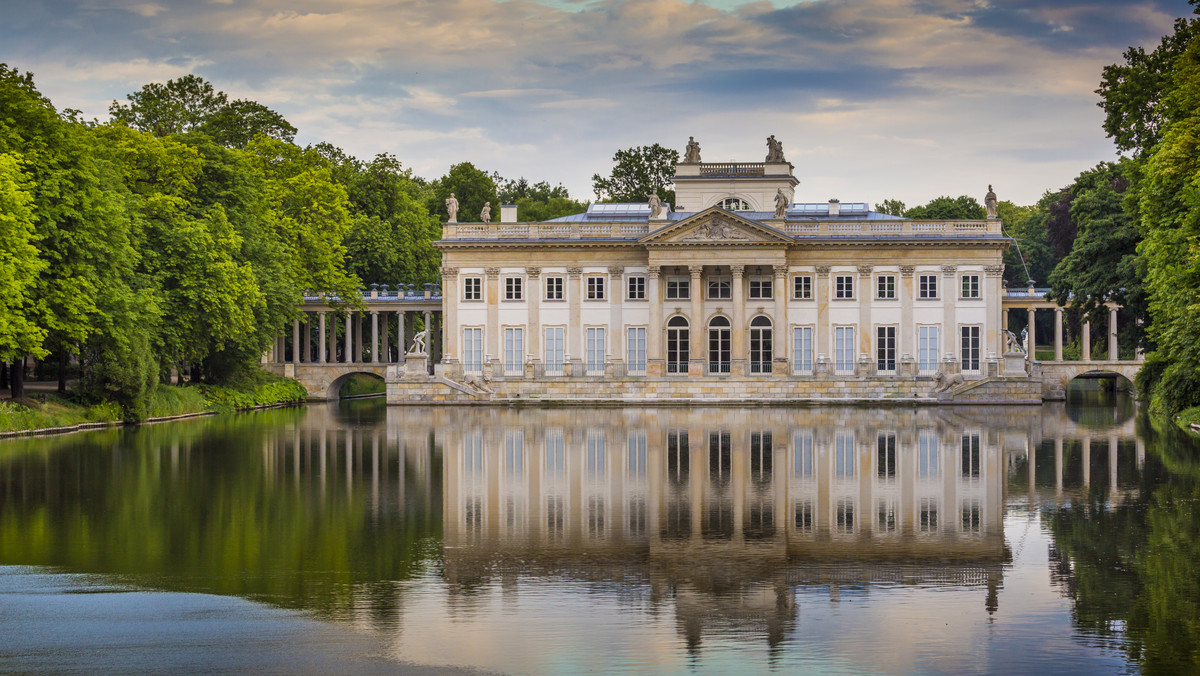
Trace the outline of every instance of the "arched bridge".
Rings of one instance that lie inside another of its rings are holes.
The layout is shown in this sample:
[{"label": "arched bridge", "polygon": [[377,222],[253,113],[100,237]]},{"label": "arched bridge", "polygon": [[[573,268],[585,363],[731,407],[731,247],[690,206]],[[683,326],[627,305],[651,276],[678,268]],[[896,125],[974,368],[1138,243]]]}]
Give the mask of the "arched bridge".
[{"label": "arched bridge", "polygon": [[1125,377],[1132,384],[1143,363],[1142,361],[1105,361],[1046,361],[1038,362],[1042,376],[1042,391],[1044,400],[1057,400],[1064,399],[1067,385],[1075,378],[1087,374],[1115,374]]}]

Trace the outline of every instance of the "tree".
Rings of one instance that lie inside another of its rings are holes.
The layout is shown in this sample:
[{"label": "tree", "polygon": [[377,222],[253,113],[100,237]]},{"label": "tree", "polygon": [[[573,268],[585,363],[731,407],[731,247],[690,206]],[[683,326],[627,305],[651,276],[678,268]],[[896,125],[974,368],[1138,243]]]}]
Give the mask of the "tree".
[{"label": "tree", "polygon": [[39,326],[33,313],[32,296],[38,275],[45,270],[46,264],[36,247],[34,215],[31,207],[33,200],[15,155],[0,154],[0,362],[8,363],[18,356],[30,354],[41,357],[47,354],[42,347],[47,332]]},{"label": "tree", "polygon": [[886,199],[881,203],[877,203],[874,208],[876,212],[896,216],[903,216],[906,209],[905,202],[893,199]]},{"label": "tree", "polygon": [[904,217],[919,220],[977,220],[985,218],[986,212],[976,199],[965,194],[956,198],[945,196],[935,198],[925,205],[915,206],[904,212]]},{"label": "tree", "polygon": [[588,205],[571,199],[567,189],[562,184],[552,187],[545,181],[530,183],[525,177],[507,181],[500,179],[499,198],[503,204],[516,204],[518,222],[538,222],[586,211]]},{"label": "tree", "polygon": [[430,212],[438,215],[439,219],[444,220],[449,219],[445,206],[445,201],[452,192],[459,203],[458,220],[465,222],[478,222],[484,203],[490,203],[491,212],[493,219],[498,213],[500,202],[495,179],[469,162],[452,165],[448,173],[435,181],[427,207]]},{"label": "tree", "polygon": [[372,162],[362,167],[351,181],[349,195],[356,212],[356,220],[346,238],[349,268],[363,280],[392,284],[432,282],[437,279],[440,256],[431,243],[440,237],[440,229],[436,219],[418,199],[425,191],[410,178],[410,172],[403,170],[394,156],[385,153],[376,156]]},{"label": "tree", "polygon": [[613,156],[614,165],[608,177],[603,177],[599,174],[593,174],[593,187],[598,200],[608,202],[645,202],[649,193],[655,193],[664,203],[674,205],[676,192],[671,188],[676,165],[680,159],[678,151],[656,144],[619,150]]},{"label": "tree", "polygon": [[245,100],[236,100],[219,109],[205,119],[198,130],[209,135],[219,144],[232,148],[245,148],[254,137],[260,134],[276,140],[291,143],[298,130],[278,113],[257,102]]}]

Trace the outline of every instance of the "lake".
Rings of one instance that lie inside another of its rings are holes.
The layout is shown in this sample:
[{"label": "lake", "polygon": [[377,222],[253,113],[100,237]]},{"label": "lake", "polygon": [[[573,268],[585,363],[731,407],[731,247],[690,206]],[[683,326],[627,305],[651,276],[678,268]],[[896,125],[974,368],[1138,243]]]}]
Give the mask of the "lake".
[{"label": "lake", "polygon": [[630,673],[1011,674],[1175,673],[1200,669],[1200,446],[1172,427],[1157,427],[1122,394],[1073,391],[1069,402],[1038,407],[738,408],[388,408],[377,398],[0,443],[0,671],[206,671],[284,673]]}]

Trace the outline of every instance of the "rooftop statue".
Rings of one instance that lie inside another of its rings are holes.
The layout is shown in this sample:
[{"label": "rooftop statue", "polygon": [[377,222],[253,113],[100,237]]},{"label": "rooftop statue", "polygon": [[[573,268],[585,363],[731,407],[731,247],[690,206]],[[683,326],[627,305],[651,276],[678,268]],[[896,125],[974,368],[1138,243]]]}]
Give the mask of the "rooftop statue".
[{"label": "rooftop statue", "polygon": [[657,219],[661,214],[663,209],[661,199],[654,193],[647,195],[650,209],[650,219]]},{"label": "rooftop statue", "polygon": [[992,185],[989,184],[987,193],[985,197],[986,217],[988,219],[994,219],[998,218],[998,204],[997,197],[992,188]]},{"label": "rooftop statue", "polygon": [[699,143],[695,141],[693,136],[689,136],[689,140],[686,147],[684,159],[684,163],[700,163],[700,147]]},{"label": "rooftop statue", "polygon": [[789,199],[782,189],[778,188],[774,199],[775,207],[774,218],[781,219],[786,217],[786,211],[789,204]]},{"label": "rooftop statue", "polygon": [[768,151],[765,162],[770,163],[782,163],[786,162],[783,152],[782,143],[775,139],[774,135],[770,135],[767,140]]},{"label": "rooftop statue", "polygon": [[455,196],[452,192],[445,202],[448,214],[448,223],[457,223],[457,212],[459,208],[459,203]]},{"label": "rooftop statue", "polygon": [[490,202],[485,202],[480,215],[481,221],[482,223],[486,224],[490,223]]}]

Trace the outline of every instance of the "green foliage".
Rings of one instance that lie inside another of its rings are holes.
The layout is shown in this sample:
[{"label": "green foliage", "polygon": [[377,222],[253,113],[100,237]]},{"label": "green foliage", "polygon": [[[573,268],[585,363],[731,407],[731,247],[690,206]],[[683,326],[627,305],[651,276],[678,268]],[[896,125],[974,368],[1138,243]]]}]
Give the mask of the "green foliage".
[{"label": "green foliage", "polygon": [[646,202],[649,194],[654,193],[665,203],[680,208],[692,208],[698,205],[675,205],[675,192],[672,188],[675,166],[679,160],[679,151],[656,144],[619,150],[613,156],[614,167],[606,178],[597,173],[593,175],[593,189],[599,200],[605,202]]},{"label": "green foliage", "polygon": [[297,131],[282,115],[254,101],[236,100],[212,113],[199,127],[199,131],[209,135],[218,144],[232,148],[245,148],[257,135],[263,135],[276,140],[291,143]]},{"label": "green foliage", "polygon": [[298,403],[307,400],[307,390],[299,382],[292,379],[273,376],[261,371],[256,374],[243,380],[225,385],[202,385],[201,389],[208,409],[219,412],[226,412],[287,403]]},{"label": "green foliage", "polygon": [[424,191],[392,155],[380,154],[370,163],[357,168],[349,183],[349,197],[357,216],[346,238],[349,269],[362,280],[389,284],[434,282],[438,277],[440,254],[431,243],[441,237],[436,217],[430,214],[422,198]]},{"label": "green foliage", "polygon": [[560,184],[552,188],[546,180],[531,184],[525,177],[513,180],[502,181],[499,190],[499,199],[504,204],[516,204],[519,222],[540,222],[564,216],[585,212],[588,204],[572,200],[566,188]]},{"label": "green foliage", "polygon": [[1200,405],[1182,410],[1177,416],[1175,420],[1176,424],[1182,429],[1190,433],[1195,433],[1190,427],[1192,425],[1200,425]]},{"label": "green foliage", "polygon": [[877,203],[873,206],[875,211],[881,213],[896,216],[903,216],[906,209],[905,203],[900,200],[890,199],[886,199],[881,203]]},{"label": "green foliage", "polygon": [[921,205],[913,207],[904,212],[904,217],[919,220],[980,220],[986,218],[986,211],[975,198],[965,195],[954,198],[943,196],[935,198],[925,205]]},{"label": "green foliage", "polygon": [[428,211],[444,221],[448,219],[445,202],[452,193],[459,203],[457,220],[461,222],[478,222],[485,202],[489,204],[492,220],[498,217],[500,202],[495,178],[480,170],[468,161],[451,166],[447,174],[433,182],[427,204]]},{"label": "green foliage", "polygon": [[1048,243],[1046,225],[1048,217],[1047,201],[1054,199],[1048,192],[1035,206],[1018,206],[1007,200],[998,202],[998,215],[1003,224],[1005,234],[1015,240],[1014,245],[1004,252],[1005,271],[1004,278],[1009,287],[1024,287],[1030,278],[1045,283],[1054,267],[1055,261]]},{"label": "green foliage", "polygon": [[150,418],[157,418],[170,417],[203,412],[207,409],[206,403],[202,392],[198,387],[190,386],[176,386],[160,384],[154,388],[149,401],[148,413]]},{"label": "green foliage", "polygon": [[380,394],[385,392],[385,383],[381,378],[366,374],[351,374],[340,388],[339,393],[339,397],[349,397],[372,394]]},{"label": "green foliage", "polygon": [[34,214],[31,207],[32,199],[15,155],[0,154],[0,362],[8,362],[20,355],[32,354],[39,357],[47,354],[42,345],[46,337],[46,331],[37,325],[33,312],[33,288],[38,276],[46,268],[46,262],[39,257],[39,252],[35,245]]}]

